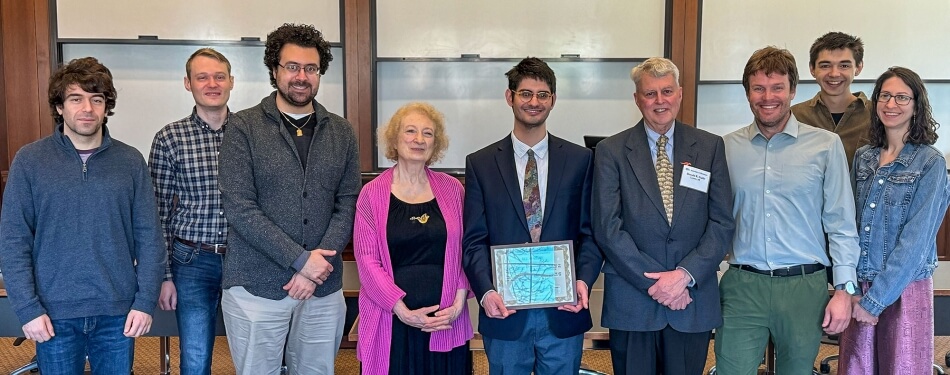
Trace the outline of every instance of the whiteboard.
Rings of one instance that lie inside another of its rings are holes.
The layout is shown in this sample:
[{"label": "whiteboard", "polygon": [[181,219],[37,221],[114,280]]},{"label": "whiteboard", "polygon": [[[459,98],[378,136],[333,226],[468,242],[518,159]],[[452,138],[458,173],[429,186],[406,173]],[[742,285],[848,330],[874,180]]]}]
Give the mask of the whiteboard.
[{"label": "whiteboard", "polygon": [[859,78],[874,79],[890,66],[899,65],[913,69],[925,79],[950,79],[948,37],[950,33],[950,1],[940,0],[909,1],[897,3],[887,0],[868,0],[859,2],[835,0],[758,1],[735,0],[703,1],[700,66],[701,80],[741,80],[744,66],[753,52],[768,45],[773,45],[790,50],[796,59],[802,79],[811,79],[808,64],[810,47],[816,38],[830,31],[839,31],[861,37],[865,45],[864,69]]},{"label": "whiteboard", "polygon": [[341,23],[340,0],[282,0],[277,2],[254,0],[58,0],[56,6],[58,38],[121,39],[136,39],[140,35],[156,36],[163,39],[198,40],[239,40],[243,37],[258,37],[263,41],[268,33],[284,23],[295,23],[312,24],[323,33],[326,40],[332,42],[341,42]]},{"label": "whiteboard", "polygon": [[[429,102],[445,115],[449,147],[442,161],[432,166],[439,168],[465,168],[465,156],[509,135],[513,127],[513,114],[505,99],[507,79],[504,75],[517,61],[469,62],[434,62],[378,62],[378,80],[377,123],[384,126],[399,107],[413,101]],[[557,101],[547,121],[547,130],[554,135],[583,146],[583,135],[610,136],[632,126],[642,117],[633,100],[634,85],[628,75],[637,62],[586,62],[549,62],[557,77]],[[390,167],[393,163],[386,159],[381,148],[377,145],[377,161],[379,167]]]},{"label": "whiteboard", "polygon": [[[698,89],[697,102],[697,127],[715,134],[724,135],[752,123],[753,117],[744,89],[741,84],[701,84]],[[944,105],[946,98],[950,98],[950,83],[928,83],[926,86],[934,117],[941,125],[937,132],[939,136],[935,146],[944,153],[946,159],[950,161],[950,106]],[[815,83],[798,85],[797,92],[792,105],[812,99],[821,88]],[[873,91],[874,83],[853,83],[850,91],[862,91],[869,97]]]},{"label": "whiteboard", "polygon": [[450,0],[413,0],[410,6],[404,1],[376,0],[376,45],[377,57],[458,57],[462,54],[478,54],[482,57],[522,58],[526,56],[559,57],[563,54],[578,54],[584,58],[642,58],[663,55],[667,0],[655,0],[622,1],[532,0],[511,1],[507,0],[458,1]]},{"label": "whiteboard", "polygon": [[[192,94],[184,89],[185,61],[199,46],[143,45],[93,44],[64,44],[63,49],[63,61],[68,61],[77,57],[93,56],[111,70],[117,91],[117,102],[114,115],[109,117],[108,124],[112,137],[131,145],[139,150],[144,155],[148,155],[154,134],[165,125],[190,115],[194,104]],[[263,46],[245,47],[213,47],[228,58],[231,63],[235,83],[229,102],[229,108],[234,112],[256,105],[274,90],[270,84],[268,73],[263,63]],[[321,79],[317,100],[330,111],[340,115],[344,114],[343,56],[342,49],[333,48],[332,52],[335,58],[327,72]]]}]

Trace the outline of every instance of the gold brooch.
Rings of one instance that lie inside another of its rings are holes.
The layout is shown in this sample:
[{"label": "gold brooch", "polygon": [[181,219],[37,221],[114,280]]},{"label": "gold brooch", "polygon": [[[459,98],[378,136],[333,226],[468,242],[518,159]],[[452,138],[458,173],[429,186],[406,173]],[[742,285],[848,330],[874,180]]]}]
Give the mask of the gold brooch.
[{"label": "gold brooch", "polygon": [[429,216],[425,213],[420,216],[416,217],[412,217],[411,216],[410,221],[416,220],[414,221],[418,221],[421,224],[426,224],[429,218]]}]

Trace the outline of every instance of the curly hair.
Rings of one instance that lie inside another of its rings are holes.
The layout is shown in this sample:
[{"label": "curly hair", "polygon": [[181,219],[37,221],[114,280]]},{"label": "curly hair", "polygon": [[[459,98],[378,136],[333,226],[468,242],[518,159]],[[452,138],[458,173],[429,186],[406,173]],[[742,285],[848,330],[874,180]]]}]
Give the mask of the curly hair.
[{"label": "curly hair", "polygon": [[[302,25],[286,23],[269,33],[267,36],[263,61],[269,72],[273,72],[277,68],[280,61],[280,52],[285,44],[292,44],[303,47],[316,48],[319,54],[320,75],[325,74],[329,66],[329,62],[333,60],[330,43],[324,39],[323,34],[312,25]],[[269,74],[271,84],[275,89],[277,86],[276,79],[273,74]]]},{"label": "curly hair", "polygon": [[[72,60],[53,73],[49,80],[48,95],[48,100],[52,117],[57,125],[62,124],[64,120],[62,115],[58,113],[57,109],[62,108],[65,102],[65,93],[70,86],[75,85],[89,93],[101,93],[105,98],[106,117],[114,114],[113,110],[116,104],[117,92],[113,83],[113,77],[110,70],[93,57],[85,57]],[[103,119],[103,125],[108,121],[107,117]]]},{"label": "curly hair", "polygon": [[444,115],[430,104],[422,102],[413,102],[400,107],[394,114],[386,126],[378,129],[378,138],[383,147],[387,159],[398,163],[398,158],[397,145],[403,119],[408,115],[412,113],[416,113],[424,115],[433,122],[434,140],[432,147],[433,151],[430,157],[426,162],[427,166],[442,159],[448,146],[449,142],[447,134],[446,136]]},{"label": "curly hair", "polygon": [[788,76],[790,92],[795,92],[796,90],[799,77],[794,56],[786,49],[782,49],[773,46],[769,46],[755,51],[748,61],[744,69],[742,83],[747,96],[750,90],[750,78],[760,71],[766,75],[770,76],[775,73]]},{"label": "curly hair", "polygon": [[548,84],[552,94],[556,94],[556,79],[555,74],[551,68],[541,59],[534,57],[529,57],[522,60],[505,74],[508,79],[508,86],[511,91],[515,91],[522,80],[526,78],[533,78]]},{"label": "curly hair", "polygon": [[939,123],[933,118],[926,88],[918,74],[907,68],[895,66],[887,69],[877,80],[872,94],[871,107],[871,122],[868,132],[869,144],[873,147],[887,147],[887,138],[884,126],[877,111],[878,105],[884,105],[877,100],[885,81],[894,77],[898,78],[912,90],[913,98],[913,115],[909,127],[905,142],[921,145],[931,145],[935,143],[938,137],[936,130],[939,128]]}]

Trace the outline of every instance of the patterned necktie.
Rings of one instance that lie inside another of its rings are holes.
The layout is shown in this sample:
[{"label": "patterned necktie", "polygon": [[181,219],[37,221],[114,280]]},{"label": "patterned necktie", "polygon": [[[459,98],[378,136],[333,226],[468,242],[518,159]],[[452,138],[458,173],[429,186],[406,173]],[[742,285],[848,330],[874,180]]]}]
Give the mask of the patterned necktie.
[{"label": "patterned necktie", "polygon": [[673,170],[672,165],[667,155],[666,148],[668,137],[662,134],[656,143],[657,149],[657,155],[655,167],[663,203],[668,221],[671,225],[673,212]]},{"label": "patterned necktie", "polygon": [[527,151],[528,159],[525,169],[525,176],[523,196],[523,205],[531,238],[531,242],[539,242],[541,233],[542,211],[539,186],[537,162],[534,151],[530,149]]}]

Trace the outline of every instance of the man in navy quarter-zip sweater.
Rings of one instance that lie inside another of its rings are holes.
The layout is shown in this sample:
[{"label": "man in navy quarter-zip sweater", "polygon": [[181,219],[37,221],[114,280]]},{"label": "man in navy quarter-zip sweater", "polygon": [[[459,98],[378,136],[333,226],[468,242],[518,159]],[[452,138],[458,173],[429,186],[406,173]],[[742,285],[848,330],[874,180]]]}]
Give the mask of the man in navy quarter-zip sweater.
[{"label": "man in navy quarter-zip sweater", "polygon": [[13,160],[0,215],[0,261],[10,301],[28,339],[35,340],[40,371],[45,374],[83,374],[87,355],[94,374],[127,374],[131,372],[134,338],[148,332],[157,303],[164,267],[165,252],[149,173],[142,155],[132,147],[111,138],[105,124],[115,105],[116,94],[110,71],[95,59],[88,57],[70,62],[52,75],[49,86],[49,103],[57,127],[53,134],[22,148]]}]

